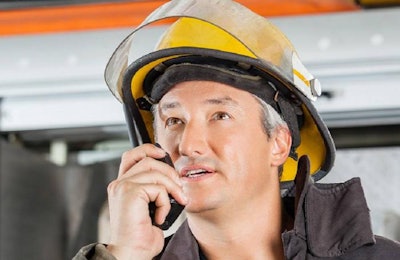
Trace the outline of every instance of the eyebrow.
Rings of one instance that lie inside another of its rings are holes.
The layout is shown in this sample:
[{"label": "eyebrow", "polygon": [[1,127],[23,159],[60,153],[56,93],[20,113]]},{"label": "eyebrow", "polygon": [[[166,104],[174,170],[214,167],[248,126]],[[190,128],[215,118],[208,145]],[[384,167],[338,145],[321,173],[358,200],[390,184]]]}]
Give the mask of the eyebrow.
[{"label": "eyebrow", "polygon": [[218,98],[206,99],[204,103],[220,105],[238,105],[238,102],[230,97],[228,96],[223,96],[225,97]]},{"label": "eyebrow", "polygon": [[169,103],[164,103],[160,106],[160,110],[164,111],[165,110],[176,108],[181,106],[179,102],[171,102]]},{"label": "eyebrow", "polygon": [[[237,106],[239,103],[235,100],[228,96],[223,96],[225,97],[216,98],[212,98],[204,100],[202,103],[207,104],[218,105],[233,106]],[[160,107],[161,111],[165,111],[165,110],[177,108],[182,106],[181,105],[179,102],[170,102],[168,103],[163,103]]]}]

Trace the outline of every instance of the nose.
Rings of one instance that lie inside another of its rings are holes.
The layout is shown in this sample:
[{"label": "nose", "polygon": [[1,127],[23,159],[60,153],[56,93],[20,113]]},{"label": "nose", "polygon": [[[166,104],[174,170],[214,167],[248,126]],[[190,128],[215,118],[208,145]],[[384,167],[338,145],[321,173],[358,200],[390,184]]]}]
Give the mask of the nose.
[{"label": "nose", "polygon": [[186,124],[184,129],[182,133],[179,145],[179,152],[181,156],[194,157],[204,154],[206,151],[208,146],[207,143],[207,133],[206,128],[199,123],[191,122]]}]

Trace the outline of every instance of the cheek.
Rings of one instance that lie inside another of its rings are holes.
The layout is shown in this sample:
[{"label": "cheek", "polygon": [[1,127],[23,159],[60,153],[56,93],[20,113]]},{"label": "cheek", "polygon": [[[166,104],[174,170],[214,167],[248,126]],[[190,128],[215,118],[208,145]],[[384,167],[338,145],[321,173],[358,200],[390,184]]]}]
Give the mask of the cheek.
[{"label": "cheek", "polygon": [[255,157],[255,150],[258,148],[253,146],[258,142],[260,142],[259,138],[255,143],[255,141],[252,135],[247,135],[244,130],[237,133],[225,133],[215,137],[214,146],[219,152],[221,156],[225,157],[226,161],[241,168],[246,166]]},{"label": "cheek", "polygon": [[226,161],[230,162],[239,172],[258,171],[265,170],[269,162],[271,150],[271,144],[268,140],[268,137],[262,129],[263,128],[243,127],[236,133],[220,135],[216,142],[219,142],[221,154],[224,154]]},{"label": "cheek", "polygon": [[256,124],[247,124],[243,123],[236,126],[224,129],[226,131],[216,131],[212,133],[217,141],[221,143],[226,143],[233,147],[233,153],[240,151],[247,152],[255,150],[263,149],[268,142],[268,138],[266,134],[261,126]]}]

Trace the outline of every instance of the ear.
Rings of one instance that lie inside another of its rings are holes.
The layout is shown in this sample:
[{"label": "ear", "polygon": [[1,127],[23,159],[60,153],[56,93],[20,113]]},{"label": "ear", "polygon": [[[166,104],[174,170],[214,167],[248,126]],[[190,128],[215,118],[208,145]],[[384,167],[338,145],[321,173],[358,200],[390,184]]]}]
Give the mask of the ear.
[{"label": "ear", "polygon": [[281,165],[285,162],[289,155],[292,141],[291,135],[289,129],[286,127],[277,127],[274,132],[272,138],[273,143],[272,152],[272,165],[277,167]]}]

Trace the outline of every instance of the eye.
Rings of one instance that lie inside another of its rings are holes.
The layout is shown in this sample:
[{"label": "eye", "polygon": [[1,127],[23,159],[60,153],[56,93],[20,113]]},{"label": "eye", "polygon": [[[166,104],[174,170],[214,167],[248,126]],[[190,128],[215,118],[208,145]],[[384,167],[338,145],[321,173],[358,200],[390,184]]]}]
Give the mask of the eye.
[{"label": "eye", "polygon": [[228,113],[224,112],[218,112],[214,114],[212,118],[215,120],[226,120],[231,118],[231,117]]},{"label": "eye", "polygon": [[180,124],[183,124],[182,120],[178,118],[172,117],[170,118],[168,118],[165,122],[165,126],[172,126]]}]

